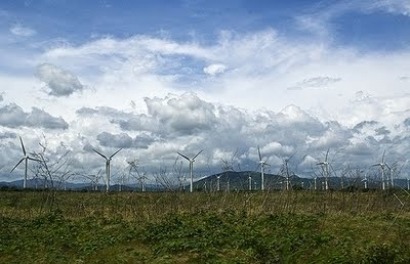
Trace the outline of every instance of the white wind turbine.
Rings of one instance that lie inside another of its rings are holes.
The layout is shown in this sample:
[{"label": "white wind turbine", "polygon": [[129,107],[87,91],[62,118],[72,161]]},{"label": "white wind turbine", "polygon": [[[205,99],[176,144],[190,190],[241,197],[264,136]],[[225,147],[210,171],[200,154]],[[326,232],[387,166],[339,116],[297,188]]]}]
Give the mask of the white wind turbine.
[{"label": "white wind turbine", "polygon": [[282,175],[285,174],[285,186],[286,190],[290,190],[291,184],[290,180],[291,172],[289,170],[289,162],[292,158],[294,154],[291,155],[291,156],[287,158],[283,158],[283,162],[281,170],[281,173]]},{"label": "white wind turbine", "polygon": [[179,152],[177,152],[178,154],[184,158],[189,161],[190,177],[190,191],[192,194],[193,190],[193,163],[195,162],[195,158],[204,150],[199,151],[193,158],[190,158],[185,155],[184,155]]},{"label": "white wind turbine", "polygon": [[220,191],[220,182],[221,174],[220,174],[216,176],[217,178],[217,191]]},{"label": "white wind turbine", "polygon": [[383,153],[382,158],[380,163],[372,165],[372,167],[379,166],[381,171],[382,185],[382,190],[386,190],[386,186],[385,171],[385,167],[389,168],[390,170],[390,168],[384,161],[385,151],[383,151]]},{"label": "white wind turbine", "polygon": [[325,179],[325,190],[327,191],[329,189],[328,178],[330,174],[329,171],[329,165],[328,158],[329,150],[328,148],[325,158],[325,160],[316,164],[317,165],[322,167]]},{"label": "white wind turbine", "polygon": [[269,166],[270,165],[266,163],[266,160],[262,160],[262,156],[261,155],[259,145],[257,148],[258,150],[259,164],[261,171],[261,189],[262,191],[265,190],[265,186],[264,171],[265,166]]},{"label": "white wind turbine", "polygon": [[92,150],[95,152],[106,160],[106,192],[109,192],[110,182],[111,172],[111,168],[110,164],[111,160],[118,152],[122,150],[122,148],[120,148],[110,156],[107,158],[108,157],[104,155],[98,151],[94,149]]},{"label": "white wind turbine", "polygon": [[146,191],[145,186],[145,180],[149,178],[146,177],[146,175],[145,171],[142,175],[138,175],[140,174],[137,171],[138,176],[138,180],[140,184],[140,186],[141,192],[145,192]]},{"label": "white wind turbine", "polygon": [[19,137],[23,153],[24,156],[20,160],[12,169],[10,172],[11,173],[13,172],[18,165],[24,161],[25,163],[25,170],[23,184],[23,185],[24,190],[27,186],[27,182],[28,164],[28,160],[37,161],[37,162],[41,162],[40,160],[30,157],[27,153],[22,139],[23,138]]},{"label": "white wind turbine", "polygon": [[364,188],[367,189],[368,189],[368,181],[367,172],[365,172],[364,179],[362,180],[364,183]]}]

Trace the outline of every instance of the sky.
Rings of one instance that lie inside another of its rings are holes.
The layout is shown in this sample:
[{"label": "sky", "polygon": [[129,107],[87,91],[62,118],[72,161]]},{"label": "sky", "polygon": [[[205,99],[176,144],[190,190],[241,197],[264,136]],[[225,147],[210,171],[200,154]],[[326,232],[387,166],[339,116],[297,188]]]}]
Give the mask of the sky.
[{"label": "sky", "polygon": [[92,150],[95,149],[109,156],[117,150],[123,148],[112,160],[113,179],[129,171],[128,162],[135,161],[152,181],[162,173],[173,179],[179,174],[188,174],[188,162],[179,156],[177,151],[191,157],[202,150],[195,163],[195,178],[220,172],[230,167],[236,170],[257,170],[259,145],[262,158],[269,164],[267,172],[278,173],[284,159],[289,159],[293,171],[304,178],[320,174],[318,163],[325,159],[326,151],[336,176],[351,175],[355,171],[377,173],[377,168],[369,166],[380,163],[384,152],[384,161],[396,168],[400,177],[407,177],[409,170],[407,162],[410,151],[410,2],[406,0],[319,1],[217,0],[145,0],[133,1],[3,0],[0,4],[0,163],[1,180],[10,181],[21,177],[24,166],[19,166],[12,174],[8,173],[23,155],[19,140],[21,135],[28,153],[40,153],[46,145],[45,155],[50,165],[64,163],[64,170],[81,174],[98,174],[104,167],[105,161]]}]

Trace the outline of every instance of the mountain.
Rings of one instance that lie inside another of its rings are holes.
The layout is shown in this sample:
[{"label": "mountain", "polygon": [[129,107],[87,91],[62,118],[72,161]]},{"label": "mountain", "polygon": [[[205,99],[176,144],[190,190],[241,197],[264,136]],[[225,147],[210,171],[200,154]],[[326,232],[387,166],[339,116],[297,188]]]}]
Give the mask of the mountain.
[{"label": "mountain", "polygon": [[[261,176],[259,172],[249,171],[243,171],[239,172],[233,171],[225,171],[225,172],[208,176],[194,182],[194,190],[199,191],[216,191],[219,177],[219,186],[221,191],[232,191],[249,190],[249,176],[251,179],[251,190],[261,190]],[[316,180],[312,178],[303,178],[293,174],[290,178],[290,186],[294,189],[324,190],[324,177],[318,177]],[[343,189],[361,189],[365,186],[363,180],[359,178],[351,178],[329,177],[328,181],[330,189],[338,190]],[[105,184],[100,184],[94,186],[89,183],[77,183],[69,182],[65,183],[57,181],[53,181],[53,187],[60,190],[87,191],[97,190],[100,191],[105,191]],[[285,177],[273,174],[265,174],[265,190],[281,190],[285,189],[286,183]],[[165,186],[158,183],[145,183],[145,189],[147,192],[152,191],[180,190],[180,186]],[[34,189],[41,189],[45,187],[50,188],[52,184],[41,179],[27,179],[27,188]],[[120,186],[116,184],[110,186],[110,190],[115,191],[121,190],[124,191],[141,191],[140,184],[133,183]],[[23,183],[23,179],[9,182],[4,181],[0,182],[0,189],[22,189]],[[408,189],[408,179],[394,179],[395,188]],[[367,188],[374,189],[380,189],[382,183],[378,180],[369,180]],[[189,187],[187,184],[184,189],[189,191]]]},{"label": "mountain", "polygon": [[[199,190],[217,190],[218,178],[219,176],[219,182],[220,190],[231,190],[229,191],[238,190],[249,190],[249,184],[251,180],[251,190],[261,190],[261,177],[260,173],[252,171],[243,171],[239,172],[233,171],[227,171],[222,173],[209,176],[200,180],[196,181],[194,184],[194,189]],[[282,189],[285,184],[285,177],[279,175],[269,174],[265,174],[264,178],[265,180],[265,190],[278,190]],[[291,184],[298,186],[308,186],[309,179],[301,178],[295,175],[291,177]]]}]

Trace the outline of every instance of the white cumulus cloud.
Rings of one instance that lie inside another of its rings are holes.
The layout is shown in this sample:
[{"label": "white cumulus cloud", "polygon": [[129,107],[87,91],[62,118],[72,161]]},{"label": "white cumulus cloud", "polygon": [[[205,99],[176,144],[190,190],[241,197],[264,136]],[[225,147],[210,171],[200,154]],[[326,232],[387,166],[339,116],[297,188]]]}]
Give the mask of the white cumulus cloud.
[{"label": "white cumulus cloud", "polygon": [[204,73],[208,74],[209,75],[214,76],[222,73],[225,72],[226,68],[226,66],[222,64],[211,64],[203,69]]},{"label": "white cumulus cloud", "polygon": [[36,75],[40,80],[46,84],[48,89],[49,89],[48,94],[54,96],[68,96],[72,94],[77,91],[83,91],[84,87],[76,76],[70,72],[60,68],[52,64],[44,63],[37,67]]}]

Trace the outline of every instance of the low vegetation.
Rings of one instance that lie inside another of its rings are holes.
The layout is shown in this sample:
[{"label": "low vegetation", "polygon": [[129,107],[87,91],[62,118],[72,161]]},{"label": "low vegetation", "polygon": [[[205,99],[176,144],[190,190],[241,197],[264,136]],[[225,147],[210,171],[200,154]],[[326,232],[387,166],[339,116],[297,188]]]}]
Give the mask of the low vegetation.
[{"label": "low vegetation", "polygon": [[300,190],[285,192],[243,192],[185,193],[175,192],[153,193],[124,193],[33,191],[0,191],[0,263],[410,263],[410,195],[404,190],[380,192],[312,192]]}]

